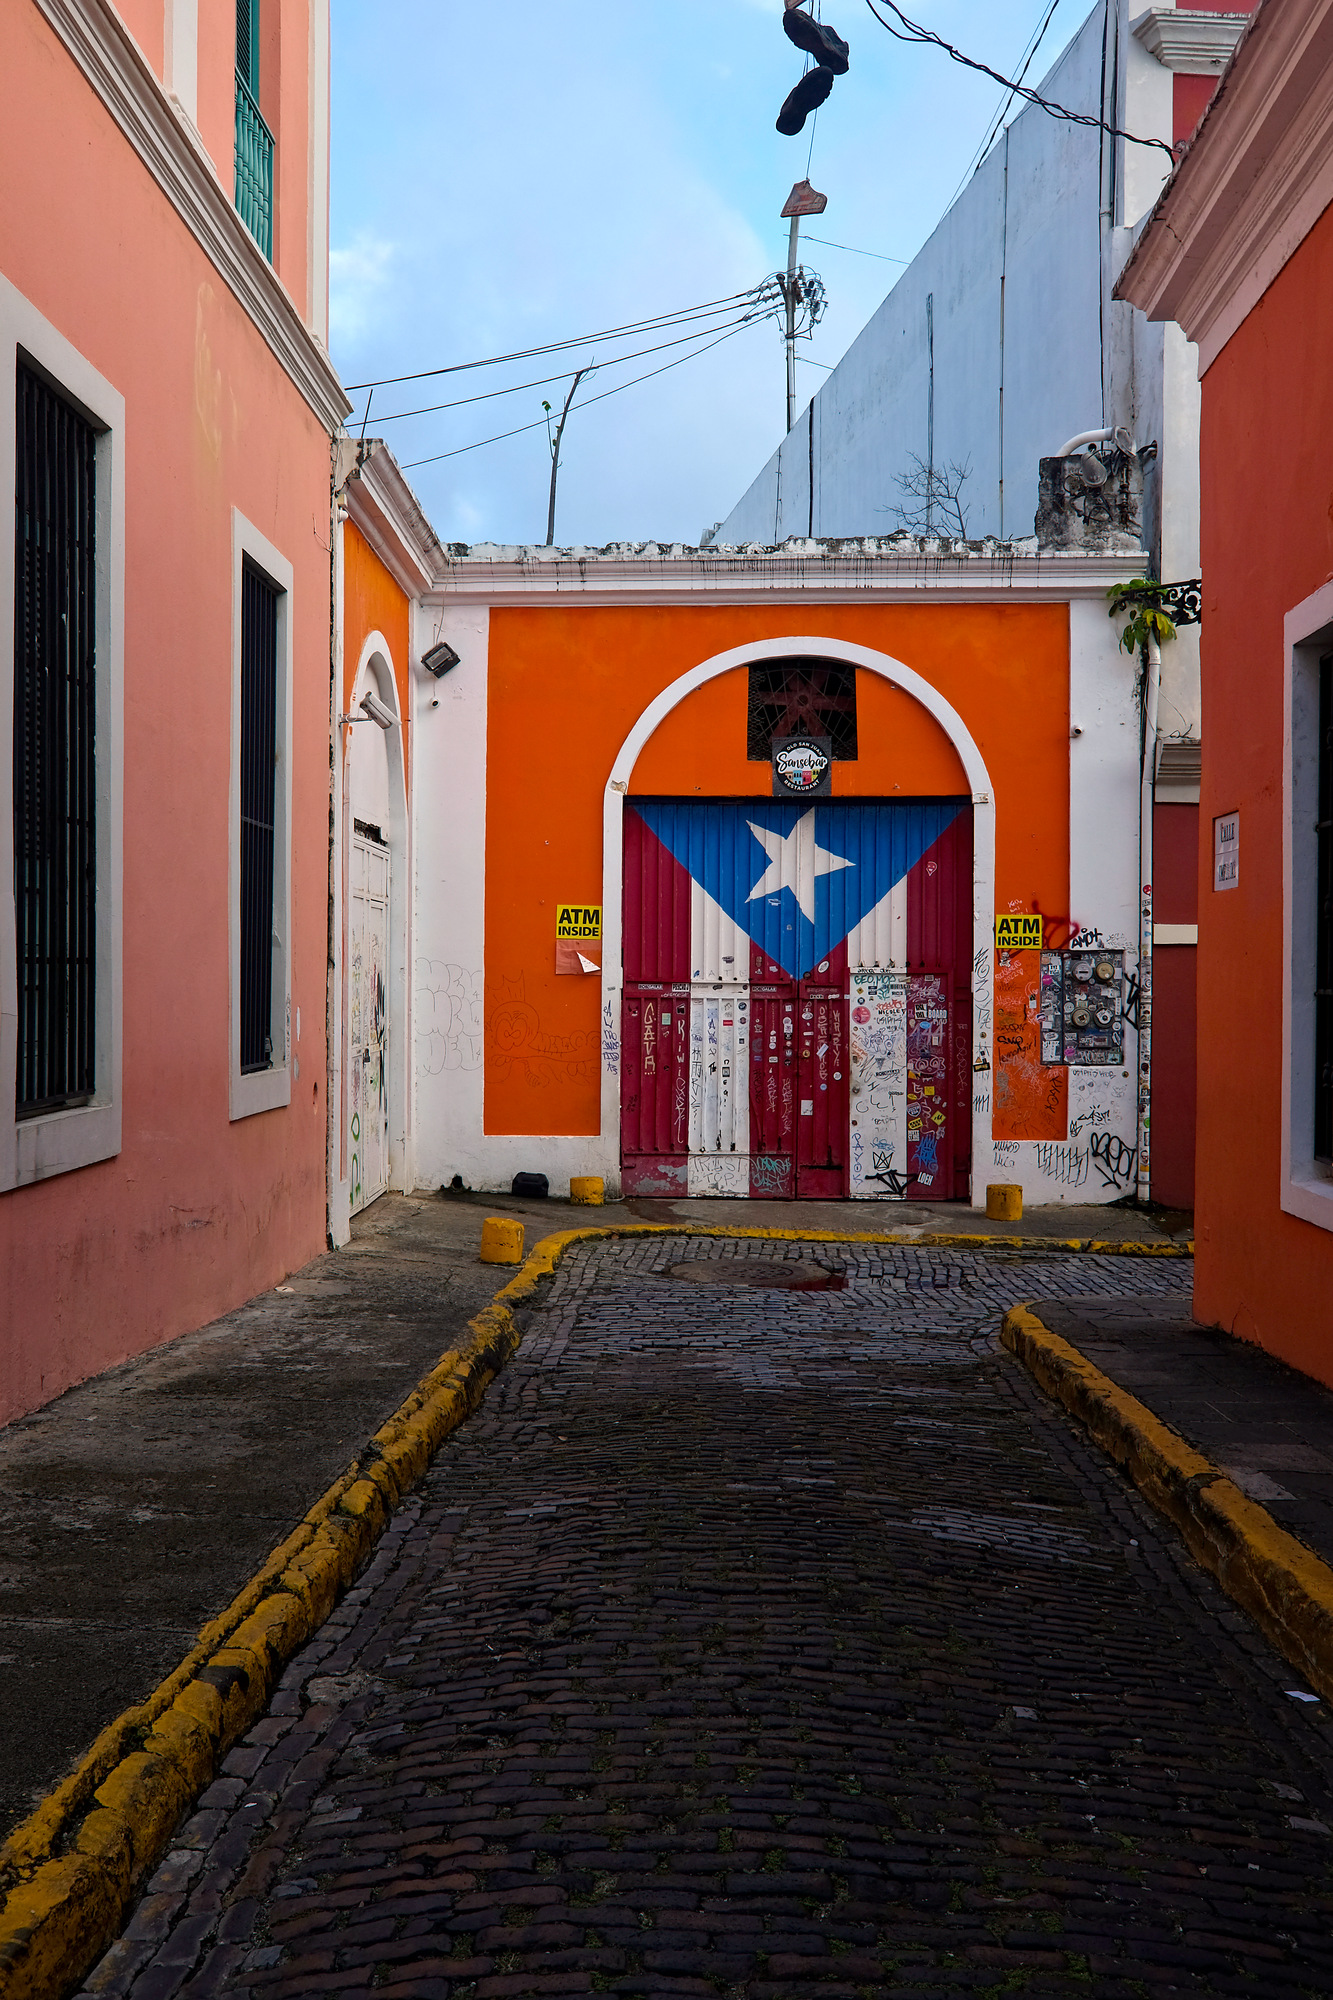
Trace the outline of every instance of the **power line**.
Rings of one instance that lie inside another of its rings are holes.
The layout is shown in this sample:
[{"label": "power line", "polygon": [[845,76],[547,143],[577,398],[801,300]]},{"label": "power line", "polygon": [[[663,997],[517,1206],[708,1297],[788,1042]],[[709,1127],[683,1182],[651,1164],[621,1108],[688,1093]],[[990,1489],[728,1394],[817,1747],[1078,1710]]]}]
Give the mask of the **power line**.
[{"label": "power line", "polygon": [[855,254],[890,262],[905,267],[910,260],[901,259],[882,253],[877,253],[856,247],[835,243],[828,239],[822,239],[809,235],[804,235],[802,240],[821,244],[825,247],[832,247]]},{"label": "power line", "polygon": [[346,385],[348,393],[424,379],[532,358],[574,347],[586,346],[598,340],[627,336],[714,315],[725,307],[739,305],[743,300],[758,299],[764,287],[754,286],[744,291],[672,313],[655,316],[581,336],[516,351],[507,354]]},{"label": "power line", "polygon": [[[746,326],[757,322],[747,318],[711,340],[704,346],[629,381],[588,399],[579,408],[585,410],[593,405],[693,359],[734,336]],[[544,426],[547,420],[543,418],[489,438],[405,464],[404,471],[451,458]]]},{"label": "power line", "polygon": [[[951,200],[950,207],[989,151],[1003,125],[1015,93],[1011,89],[999,109],[991,120],[981,143],[974,154]],[[1016,82],[1020,87],[1035,58],[1061,0],[1050,0],[1050,4],[1024,51]]]},{"label": "power line", "polygon": [[[988,76],[1014,95],[1022,97],[1055,118],[1108,133],[1127,142],[1163,150],[1175,165],[1175,151],[1166,141],[1155,138],[1144,139],[1112,124],[1097,115],[1075,111],[1047,99],[1033,89],[1006,77],[988,65],[967,56],[934,32],[913,21],[891,0],[866,0],[866,4],[879,24],[901,41],[935,46],[961,65]],[[879,12],[879,5],[885,6],[903,25],[898,29]]]},{"label": "power line", "polygon": [[[569,370],[555,375],[464,398],[402,412],[376,416],[377,425],[466,406],[485,400],[497,399],[539,386],[546,386],[570,379],[577,371]],[[609,368],[641,357],[704,338],[707,334],[717,331],[717,327],[703,327],[676,339],[614,357],[596,364],[600,368]],[[739,326],[750,323],[756,315],[746,314],[725,323],[729,326]]]}]

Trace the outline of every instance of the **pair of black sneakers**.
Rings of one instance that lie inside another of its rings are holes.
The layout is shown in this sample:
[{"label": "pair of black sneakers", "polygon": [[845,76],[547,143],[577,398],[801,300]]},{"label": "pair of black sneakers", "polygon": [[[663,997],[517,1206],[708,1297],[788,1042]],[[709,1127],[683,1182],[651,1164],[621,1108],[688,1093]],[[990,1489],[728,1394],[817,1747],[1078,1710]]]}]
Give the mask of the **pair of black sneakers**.
[{"label": "pair of black sneakers", "polygon": [[824,103],[830,93],[835,76],[845,74],[849,67],[848,45],[830,28],[818,22],[800,7],[788,5],[784,14],[783,26],[788,38],[805,53],[814,57],[815,66],[806,73],[784,102],[776,122],[777,131],[785,136],[794,136],[800,132],[809,113]]}]

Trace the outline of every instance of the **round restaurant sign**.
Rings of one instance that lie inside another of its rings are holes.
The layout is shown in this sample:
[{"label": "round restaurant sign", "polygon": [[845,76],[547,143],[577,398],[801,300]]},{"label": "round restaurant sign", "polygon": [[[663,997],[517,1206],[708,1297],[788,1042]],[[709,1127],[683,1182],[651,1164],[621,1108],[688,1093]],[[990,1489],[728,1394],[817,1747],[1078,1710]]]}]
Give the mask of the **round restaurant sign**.
[{"label": "round restaurant sign", "polygon": [[790,738],[774,751],[774,771],[781,785],[791,793],[802,794],[815,790],[822,784],[830,764],[830,757],[821,745],[808,738]]}]

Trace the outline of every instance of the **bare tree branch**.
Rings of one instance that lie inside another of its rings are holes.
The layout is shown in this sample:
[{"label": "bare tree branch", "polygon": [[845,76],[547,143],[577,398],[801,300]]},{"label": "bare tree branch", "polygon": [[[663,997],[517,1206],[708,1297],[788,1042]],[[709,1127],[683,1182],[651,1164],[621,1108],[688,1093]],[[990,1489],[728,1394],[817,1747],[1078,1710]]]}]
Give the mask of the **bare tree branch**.
[{"label": "bare tree branch", "polygon": [[951,460],[946,466],[932,468],[916,454],[909,454],[909,471],[895,478],[905,499],[890,510],[902,528],[916,534],[942,532],[966,541],[966,514],[962,501],[962,489],[971,472],[970,459],[960,463]]}]

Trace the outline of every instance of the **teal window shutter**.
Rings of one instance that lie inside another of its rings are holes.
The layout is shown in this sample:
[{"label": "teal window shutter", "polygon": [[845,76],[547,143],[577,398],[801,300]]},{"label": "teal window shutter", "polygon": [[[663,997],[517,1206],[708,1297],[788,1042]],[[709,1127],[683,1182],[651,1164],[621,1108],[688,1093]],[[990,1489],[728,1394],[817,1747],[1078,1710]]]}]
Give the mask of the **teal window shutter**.
[{"label": "teal window shutter", "polygon": [[259,54],[258,41],[260,0],[236,0],[236,68],[238,75],[254,97],[258,97],[259,75]]}]

